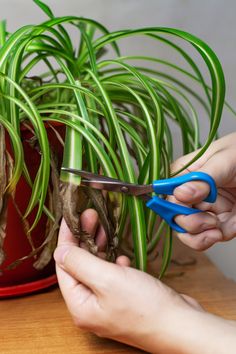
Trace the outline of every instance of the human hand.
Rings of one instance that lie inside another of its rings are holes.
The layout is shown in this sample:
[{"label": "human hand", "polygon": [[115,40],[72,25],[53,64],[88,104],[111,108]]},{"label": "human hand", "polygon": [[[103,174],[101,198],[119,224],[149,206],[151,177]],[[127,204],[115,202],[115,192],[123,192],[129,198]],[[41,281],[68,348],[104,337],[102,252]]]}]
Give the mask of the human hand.
[{"label": "human hand", "polygon": [[[209,190],[209,186],[203,182],[189,182],[175,189],[174,196],[170,198],[171,201],[185,205],[193,205],[203,211],[203,213],[195,214],[189,216],[179,215],[175,218],[176,222],[182,227],[186,229],[188,233],[176,233],[181,241],[190,247],[197,250],[205,250],[217,242],[230,240],[236,236],[236,143],[236,132],[213,142],[202,157],[190,166],[184,173],[195,171],[202,171],[207,173],[214,178],[218,189],[218,197],[214,204],[207,203],[202,201],[207,197]],[[196,152],[193,152],[178,159],[173,165],[172,170],[177,171],[193,158]]]},{"label": "human hand", "polygon": [[[188,332],[191,318],[195,324],[200,314],[204,313],[202,309],[194,299],[184,295],[180,295],[153,277],[140,271],[128,267],[129,261],[125,256],[118,257],[116,264],[112,264],[96,257],[80,247],[68,228],[64,220],[62,220],[57,248],[55,252],[56,267],[58,280],[64,298],[76,325],[82,328],[95,333],[100,336],[110,338],[145,350],[154,353],[189,353],[194,354],[194,351],[184,351],[190,344],[186,342],[190,337],[185,334],[185,326]],[[97,214],[93,209],[88,209],[81,215],[81,228],[94,236],[100,252],[104,249],[106,241],[104,231],[99,223]],[[202,323],[199,318],[200,327]]]}]

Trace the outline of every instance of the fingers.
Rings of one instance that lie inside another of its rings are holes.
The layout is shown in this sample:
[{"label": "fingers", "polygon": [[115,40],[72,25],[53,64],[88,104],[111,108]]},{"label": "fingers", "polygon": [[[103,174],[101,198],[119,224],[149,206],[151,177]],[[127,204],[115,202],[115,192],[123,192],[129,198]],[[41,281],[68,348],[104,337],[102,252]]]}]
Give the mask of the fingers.
[{"label": "fingers", "polygon": [[98,248],[98,251],[105,251],[107,243],[107,240],[105,231],[102,225],[100,224],[98,227],[96,234],[96,238],[95,241]]},{"label": "fingers", "polygon": [[[105,231],[103,227],[100,223],[99,221],[99,217],[97,211],[93,209],[86,209],[81,215],[80,219],[81,227],[82,231],[84,231],[91,235],[95,240],[95,242],[98,248],[99,255],[104,256],[101,252],[105,251],[107,242]],[[79,246],[87,250],[87,247],[85,243],[81,242]]]},{"label": "fingers", "polygon": [[214,213],[217,215],[222,213],[231,211],[234,204],[230,199],[220,194],[219,193],[216,202],[212,204],[212,203],[203,202],[195,204],[194,207],[203,211],[209,211]]},{"label": "fingers", "polygon": [[[81,227],[82,230],[87,232],[93,236],[95,236],[99,221],[97,212],[93,209],[86,209],[82,214],[80,219]],[[60,230],[58,238],[58,246],[65,245],[65,244],[70,245],[74,245],[78,246],[78,242],[69,229],[64,218],[63,217],[61,224]]]},{"label": "fingers", "polygon": [[77,240],[73,235],[68,227],[64,218],[63,218],[61,222],[61,224],[58,237],[58,246],[65,245],[71,246],[76,245],[78,245],[78,241]]},{"label": "fingers", "polygon": [[[198,209],[206,212],[199,213],[186,216],[184,215],[178,215],[175,219],[176,223],[188,232],[185,234],[176,234],[184,243],[190,247],[195,249],[202,250],[207,248],[211,246],[215,243],[220,241],[232,239],[236,233],[236,220],[231,222],[230,214],[236,215],[232,210],[233,206],[232,201],[225,197],[226,196],[219,195],[217,199],[216,203],[212,204],[203,202],[198,204],[194,206]],[[208,230],[213,230],[209,233],[204,233]],[[219,231],[213,231],[217,229]],[[196,237],[200,235],[200,237]]]},{"label": "fingers", "polygon": [[111,274],[117,271],[117,266],[113,264],[107,262],[91,254],[85,250],[74,246],[62,246],[57,248],[54,254],[54,257],[58,265],[64,269],[68,273],[79,282],[83,283],[85,285],[96,293],[100,292],[99,291],[107,281]]},{"label": "fingers", "polygon": [[[61,222],[58,239],[58,246],[55,252],[54,257],[56,261],[56,259],[60,253],[70,249],[71,246],[75,246],[78,247],[78,239],[75,238],[68,227],[64,218],[63,218]],[[96,230],[99,222],[98,215],[96,211],[92,209],[86,209],[82,214],[80,220],[81,225],[81,229],[89,233],[95,237]],[[61,289],[63,293],[72,291],[72,290],[78,283],[77,279],[74,278],[69,274],[63,268],[56,265],[57,276]]]},{"label": "fingers", "polygon": [[214,228],[218,227],[218,220],[216,216],[212,214],[208,213],[195,213],[197,214],[187,215],[178,215],[175,219],[176,223],[187,231],[188,233],[193,234],[198,234],[201,232]]},{"label": "fingers", "polygon": [[[225,188],[235,186],[235,164],[236,160],[234,150],[232,146],[230,148],[226,143],[227,139],[219,139],[217,142],[213,143],[211,148],[199,159],[191,165],[183,172],[185,173],[195,171],[200,171],[209,174],[215,181],[218,188],[221,187]],[[195,204],[205,199],[209,193],[209,187],[207,183],[195,181],[196,182],[189,182],[176,188],[174,192],[174,195],[178,201],[189,204]],[[196,152],[194,152],[183,157],[176,161],[173,166],[173,171],[178,171],[195,156]]]},{"label": "fingers", "polygon": [[[74,238],[65,221],[63,217],[61,224],[58,237],[58,246],[56,250],[57,252],[58,248],[66,248],[68,249],[73,246],[77,246],[77,242],[75,238]],[[77,285],[77,281],[73,278],[64,270],[56,264],[56,271],[59,285],[64,296],[66,296],[66,293],[71,291]],[[54,259],[55,257],[55,252],[54,254]]]},{"label": "fingers", "polygon": [[[96,257],[83,249],[79,248],[64,219],[63,219],[60,227],[58,246],[54,253],[54,257],[56,262],[56,268],[59,285],[62,293],[69,309],[73,312],[74,306],[85,302],[93,294],[101,293],[107,288],[107,284],[111,284],[111,278],[119,274],[118,266],[129,266],[130,262],[128,258],[124,256],[117,257],[117,265],[111,264]],[[81,226],[91,233],[94,233],[96,229],[97,215],[94,211],[88,210],[83,216],[81,220]],[[101,226],[99,235],[100,245],[104,244],[105,233]]]},{"label": "fingers", "polygon": [[[192,182],[188,182],[178,187],[174,190],[174,194],[175,198],[181,202],[189,204],[194,204],[198,203],[203,200],[207,197],[210,191],[209,185],[207,183],[199,181]],[[219,164],[219,158],[217,153],[207,160],[203,165],[199,164],[199,169],[196,164],[190,166],[189,171],[195,171],[204,172],[208,174],[213,177],[218,187],[223,185],[228,177],[227,172],[228,174],[228,164],[220,169],[218,168]]]},{"label": "fingers", "polygon": [[[102,260],[101,260],[78,247],[78,244],[68,227],[64,219],[62,219],[58,240],[58,246],[54,254],[54,257],[58,266],[62,268],[63,272],[60,271],[59,277],[67,278],[69,279],[68,275],[75,279],[77,283],[81,282],[89,287],[93,287],[97,284],[96,279],[100,278],[100,272],[102,277],[106,277],[108,267],[115,266]],[[88,209],[82,213],[80,220],[82,230],[87,232],[96,238],[96,242],[100,251],[103,251],[106,247],[106,237],[104,229],[100,223],[99,225],[99,220],[97,212],[93,209]],[[117,258],[117,265],[124,266],[130,266],[130,261],[126,256],[121,256]],[[72,281],[71,286],[76,284]]]},{"label": "fingers", "polygon": [[210,191],[209,185],[207,183],[195,181],[196,182],[188,182],[176,188],[175,187],[174,194],[175,198],[179,201],[183,203],[191,204],[195,204],[200,202],[205,199],[208,195]]},{"label": "fingers", "polygon": [[177,235],[178,237],[185,245],[198,251],[202,251],[207,249],[217,242],[219,242],[223,240],[223,235],[221,230],[217,228],[212,229],[208,230],[202,232],[198,234],[192,235],[188,233],[178,233]]},{"label": "fingers", "polygon": [[121,266],[124,266],[129,267],[131,264],[131,262],[129,258],[125,256],[122,255],[122,256],[117,257],[116,261],[116,265],[117,264]]},{"label": "fingers", "polygon": [[80,218],[81,228],[82,230],[87,232],[88,233],[93,236],[95,236],[96,231],[99,223],[98,213],[93,209],[87,209],[82,213]]},{"label": "fingers", "polygon": [[236,205],[230,213],[225,213],[220,216],[221,222],[221,229],[224,237],[224,241],[227,241],[232,239],[236,237]]},{"label": "fingers", "polygon": [[217,242],[223,241],[223,235],[221,225],[219,220],[215,214],[209,213],[198,213],[190,215],[187,216],[183,215],[179,215],[174,219],[179,225],[187,231],[187,233],[177,233],[177,237],[185,244],[190,247],[196,250],[201,251],[205,250],[213,245]]},{"label": "fingers", "polygon": [[[217,170],[221,167],[221,163],[224,161],[227,167],[231,165],[227,162],[228,158],[235,159],[235,154],[233,153],[235,150],[236,137],[236,133],[232,133],[211,143],[209,147],[201,157],[189,166],[187,170],[184,171],[184,173],[191,171],[196,171],[203,167],[210,159],[218,154],[217,159],[219,164]],[[200,150],[200,149],[183,156],[179,158],[172,164],[171,168],[173,172],[177,172],[181,169],[193,159]],[[234,162],[233,166],[236,164]]]}]

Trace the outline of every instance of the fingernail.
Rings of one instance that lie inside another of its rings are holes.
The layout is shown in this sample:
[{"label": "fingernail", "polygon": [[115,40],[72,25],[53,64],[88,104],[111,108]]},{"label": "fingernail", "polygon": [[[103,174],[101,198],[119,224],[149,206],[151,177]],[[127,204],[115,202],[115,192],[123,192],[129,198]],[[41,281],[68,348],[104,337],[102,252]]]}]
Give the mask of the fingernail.
[{"label": "fingernail", "polygon": [[57,247],[54,253],[54,258],[56,262],[56,263],[60,264],[64,264],[65,257],[67,253],[68,253],[71,248],[71,246],[66,246],[65,245]]},{"label": "fingernail", "polygon": [[196,191],[196,189],[190,185],[184,184],[180,186],[175,189],[181,192],[191,194],[193,196],[195,195]]}]

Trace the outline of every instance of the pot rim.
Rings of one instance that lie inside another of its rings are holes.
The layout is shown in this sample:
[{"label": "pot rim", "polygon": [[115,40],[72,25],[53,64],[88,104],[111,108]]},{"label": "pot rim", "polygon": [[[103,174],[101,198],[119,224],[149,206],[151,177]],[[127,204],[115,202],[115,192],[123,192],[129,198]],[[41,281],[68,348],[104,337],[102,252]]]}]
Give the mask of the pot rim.
[{"label": "pot rim", "polygon": [[22,284],[3,287],[0,287],[0,298],[3,298],[16,297],[33,293],[37,292],[57,284],[58,283],[56,274],[54,274],[46,278],[40,279],[36,281],[26,283]]}]

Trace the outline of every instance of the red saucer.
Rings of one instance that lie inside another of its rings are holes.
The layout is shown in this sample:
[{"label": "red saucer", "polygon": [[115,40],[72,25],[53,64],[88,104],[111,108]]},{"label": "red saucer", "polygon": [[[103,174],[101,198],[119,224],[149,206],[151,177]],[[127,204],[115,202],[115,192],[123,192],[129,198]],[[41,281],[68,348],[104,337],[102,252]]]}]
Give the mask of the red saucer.
[{"label": "red saucer", "polygon": [[46,278],[38,280],[33,282],[17,285],[4,287],[0,287],[0,298],[4,298],[15,297],[24,295],[36,292],[42,290],[51,286],[57,284],[57,278],[55,274]]}]

